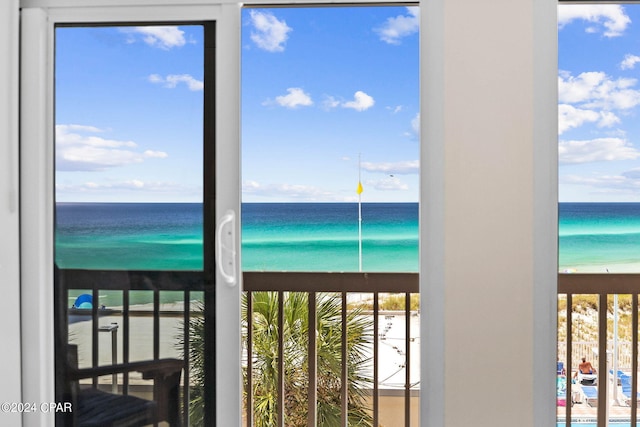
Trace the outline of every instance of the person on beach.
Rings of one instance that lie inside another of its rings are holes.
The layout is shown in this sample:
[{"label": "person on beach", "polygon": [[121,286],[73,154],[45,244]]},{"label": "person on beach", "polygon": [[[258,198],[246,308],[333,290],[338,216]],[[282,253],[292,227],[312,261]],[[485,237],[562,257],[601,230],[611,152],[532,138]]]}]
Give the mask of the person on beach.
[{"label": "person on beach", "polygon": [[578,377],[578,373],[585,374],[595,374],[596,372],[595,368],[594,368],[590,362],[586,361],[586,357],[582,357],[582,363],[579,364],[578,371],[576,371],[573,377],[574,379]]}]

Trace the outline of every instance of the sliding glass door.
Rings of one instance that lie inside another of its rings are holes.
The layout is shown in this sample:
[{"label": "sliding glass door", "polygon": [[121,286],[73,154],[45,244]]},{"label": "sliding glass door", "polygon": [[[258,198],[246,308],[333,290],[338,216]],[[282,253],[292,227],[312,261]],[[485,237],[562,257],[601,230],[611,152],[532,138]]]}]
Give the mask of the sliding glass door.
[{"label": "sliding glass door", "polygon": [[[154,7],[147,10],[120,8],[99,11],[36,11],[33,24],[42,24],[53,64],[46,72],[31,78],[44,84],[32,98],[45,100],[45,123],[33,119],[34,126],[49,128],[26,138],[26,146],[40,147],[51,174],[38,170],[48,201],[38,208],[48,213],[51,251],[37,259],[50,281],[38,285],[51,295],[49,309],[53,339],[35,340],[27,345],[55,355],[54,399],[75,409],[40,416],[54,418],[60,427],[100,424],[142,425],[166,422],[170,425],[238,425],[240,417],[240,286],[236,246],[239,200],[237,159],[239,150],[238,116],[232,109],[217,114],[216,105],[238,103],[237,79],[240,71],[230,55],[236,57],[234,8],[217,6],[175,11]],[[216,49],[215,38],[231,34],[225,48]],[[217,90],[219,76],[227,76],[224,89]]]}]

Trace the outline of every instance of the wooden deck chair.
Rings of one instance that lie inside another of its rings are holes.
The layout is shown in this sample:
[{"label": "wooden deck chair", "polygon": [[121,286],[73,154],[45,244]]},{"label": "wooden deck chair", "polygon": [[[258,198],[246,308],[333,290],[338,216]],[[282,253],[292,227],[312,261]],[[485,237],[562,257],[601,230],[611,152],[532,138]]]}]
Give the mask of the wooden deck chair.
[{"label": "wooden deck chair", "polygon": [[[166,420],[171,427],[180,425],[179,388],[183,361],[178,359],[164,359],[77,369],[77,346],[69,344],[69,362],[67,374],[68,389],[67,393],[74,409],[72,417],[68,417],[64,425],[76,427],[140,427]],[[141,372],[143,379],[152,379],[154,400],[148,400],[130,395],[116,394],[98,389],[89,384],[85,385],[79,384],[79,380],[83,379],[131,372]]]}]

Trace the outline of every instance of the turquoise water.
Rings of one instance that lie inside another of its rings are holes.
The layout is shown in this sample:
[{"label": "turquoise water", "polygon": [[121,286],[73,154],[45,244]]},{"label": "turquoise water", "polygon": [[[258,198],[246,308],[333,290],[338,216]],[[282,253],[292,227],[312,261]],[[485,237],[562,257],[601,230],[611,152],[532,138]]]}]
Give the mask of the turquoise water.
[{"label": "turquoise water", "polygon": [[[57,204],[56,214],[55,259],[60,268],[133,270],[201,270],[203,265],[202,242],[202,204],[107,204],[103,203],[81,204]],[[332,271],[337,272],[358,271],[358,215],[357,204],[243,204],[242,209],[242,268],[246,271]],[[418,272],[418,204],[362,204],[363,271]],[[102,292],[99,303],[109,306],[122,306],[121,293]],[[151,292],[139,291],[130,294],[131,304],[143,304],[153,301]],[[181,300],[182,293],[161,292],[161,301],[171,302]],[[70,306],[82,291],[72,291],[70,295]]]},{"label": "turquoise water", "polygon": [[[61,268],[193,270],[202,270],[202,204],[125,204],[103,203],[73,204],[63,203],[56,207],[56,261]],[[356,203],[276,203],[272,204],[242,204],[242,269],[248,271],[358,271],[358,213]],[[559,270],[629,272],[640,272],[640,203],[560,203],[559,208]],[[418,272],[418,203],[364,203],[362,209],[363,271]]]},{"label": "turquoise water", "polygon": [[[56,215],[56,263],[62,268],[114,269],[202,270],[202,208],[200,204],[128,204],[58,204]],[[358,215],[357,204],[308,204],[244,204],[242,208],[242,268],[246,271],[358,271]],[[418,272],[418,205],[413,203],[397,204],[362,204],[363,271]]]},{"label": "turquoise water", "polygon": [[560,271],[567,269],[598,271],[604,272],[608,269],[612,272],[640,272],[640,204],[636,203],[560,203],[559,208],[559,261]]},{"label": "turquoise water", "polygon": [[[357,204],[244,204],[242,214],[242,270],[321,271],[358,271],[358,215]],[[418,204],[362,204],[362,250],[364,271],[418,272]]]}]

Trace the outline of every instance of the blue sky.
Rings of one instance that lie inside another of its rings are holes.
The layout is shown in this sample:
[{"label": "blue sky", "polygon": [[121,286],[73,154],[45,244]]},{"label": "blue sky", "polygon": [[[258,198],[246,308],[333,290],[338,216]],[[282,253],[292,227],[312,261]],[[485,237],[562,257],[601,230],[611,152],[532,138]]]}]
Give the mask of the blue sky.
[{"label": "blue sky", "polygon": [[640,202],[640,83],[640,5],[564,5],[559,7],[558,19],[559,23],[559,186],[560,201],[615,202]]},{"label": "blue sky", "polygon": [[[364,202],[417,202],[419,189],[419,81],[417,8],[398,7],[359,7],[355,8],[299,8],[243,9],[242,14],[242,181],[244,202],[330,202],[357,201],[358,157],[360,155]],[[202,28],[198,26],[56,29],[56,192],[58,201],[201,201],[202,186]],[[640,84],[640,5],[563,5],[558,8],[559,60],[559,167],[560,201],[640,201]]]},{"label": "blue sky", "polygon": [[125,29],[104,27],[90,28],[57,28],[56,33],[56,196],[58,201],[199,201],[202,197],[202,82],[203,76],[202,27],[134,27]]},{"label": "blue sky", "polygon": [[[419,144],[418,18],[416,8],[396,7],[342,8],[246,9],[242,12],[242,162],[243,202],[340,202],[357,200],[358,158],[360,154],[364,201],[417,201]],[[84,28],[58,28],[56,34],[56,193],[58,201],[200,201],[202,166],[202,29],[197,26],[172,27]]]}]

